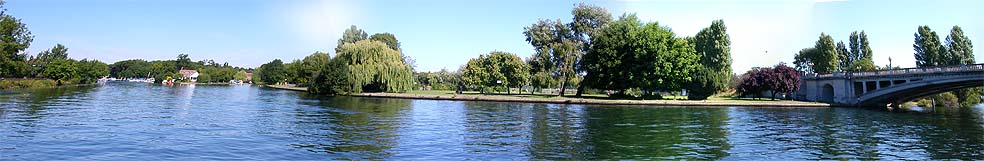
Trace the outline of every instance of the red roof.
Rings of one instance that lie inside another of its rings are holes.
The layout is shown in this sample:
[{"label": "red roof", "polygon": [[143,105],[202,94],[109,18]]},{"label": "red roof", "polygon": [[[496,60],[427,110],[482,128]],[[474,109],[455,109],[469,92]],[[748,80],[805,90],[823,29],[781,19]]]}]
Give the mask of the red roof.
[{"label": "red roof", "polygon": [[190,77],[195,74],[198,73],[196,70],[179,70],[179,73],[183,75],[185,77]]}]

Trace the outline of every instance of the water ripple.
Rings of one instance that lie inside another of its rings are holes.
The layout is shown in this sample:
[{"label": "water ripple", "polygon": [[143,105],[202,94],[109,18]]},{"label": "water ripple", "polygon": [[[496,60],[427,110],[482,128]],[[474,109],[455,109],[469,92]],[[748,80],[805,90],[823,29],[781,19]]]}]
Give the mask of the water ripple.
[{"label": "water ripple", "polygon": [[134,83],[111,83],[105,86],[46,89],[16,94],[0,94],[0,160],[313,160],[336,159],[372,160],[698,160],[931,160],[946,159],[969,160],[984,158],[984,106],[938,114],[905,114],[847,108],[769,108],[737,107],[721,108],[687,107],[604,106],[391,99],[316,96],[297,92],[245,86],[165,86]]}]

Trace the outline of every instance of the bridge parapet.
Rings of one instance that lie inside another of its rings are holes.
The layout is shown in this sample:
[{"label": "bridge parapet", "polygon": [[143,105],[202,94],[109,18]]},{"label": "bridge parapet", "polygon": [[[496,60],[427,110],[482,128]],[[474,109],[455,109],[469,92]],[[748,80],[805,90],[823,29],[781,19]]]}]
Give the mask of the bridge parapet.
[{"label": "bridge parapet", "polygon": [[930,74],[937,74],[941,73],[954,74],[958,74],[966,72],[977,72],[984,71],[984,64],[972,64],[968,65],[946,66],[937,67],[909,68],[890,70],[862,71],[864,72],[840,72],[829,74],[802,74],[804,79],[833,79],[848,78],[871,77],[880,77],[891,76],[895,77],[900,76],[912,76]]}]

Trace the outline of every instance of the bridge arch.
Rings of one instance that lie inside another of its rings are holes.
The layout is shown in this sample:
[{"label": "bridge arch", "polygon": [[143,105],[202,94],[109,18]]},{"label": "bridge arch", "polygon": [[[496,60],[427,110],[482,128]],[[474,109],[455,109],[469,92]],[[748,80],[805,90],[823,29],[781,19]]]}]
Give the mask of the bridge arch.
[{"label": "bridge arch", "polygon": [[833,102],[835,93],[834,89],[832,85],[828,83],[823,85],[821,95],[821,101],[826,102]]},{"label": "bridge arch", "polygon": [[883,89],[876,90],[858,97],[858,105],[863,106],[884,106],[888,104],[899,104],[927,96],[960,89],[984,86],[984,77],[963,77],[961,78],[935,79],[929,80],[925,80],[898,85]]}]

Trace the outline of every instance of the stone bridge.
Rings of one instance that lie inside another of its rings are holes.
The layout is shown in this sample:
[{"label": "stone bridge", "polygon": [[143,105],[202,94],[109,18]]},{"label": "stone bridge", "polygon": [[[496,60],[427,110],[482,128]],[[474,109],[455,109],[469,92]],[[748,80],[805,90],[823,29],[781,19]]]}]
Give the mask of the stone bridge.
[{"label": "stone bridge", "polygon": [[793,94],[793,99],[822,102],[848,106],[873,106],[877,107],[894,106],[926,96],[959,89],[980,86],[984,86],[984,64],[974,64],[955,66],[919,68],[910,68],[895,70],[889,70],[826,74],[805,74],[802,78],[800,90]]}]

